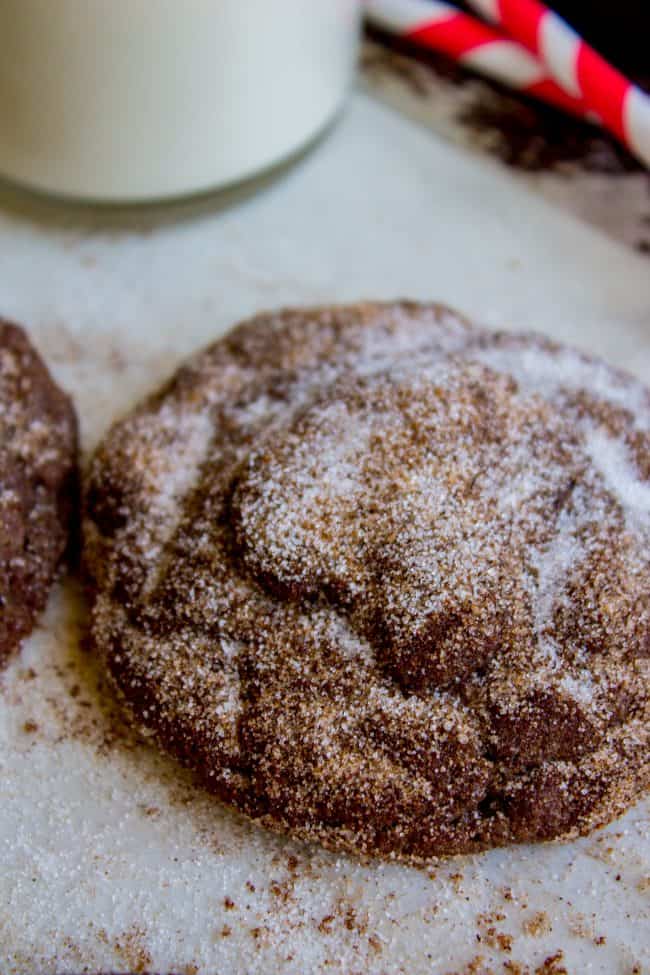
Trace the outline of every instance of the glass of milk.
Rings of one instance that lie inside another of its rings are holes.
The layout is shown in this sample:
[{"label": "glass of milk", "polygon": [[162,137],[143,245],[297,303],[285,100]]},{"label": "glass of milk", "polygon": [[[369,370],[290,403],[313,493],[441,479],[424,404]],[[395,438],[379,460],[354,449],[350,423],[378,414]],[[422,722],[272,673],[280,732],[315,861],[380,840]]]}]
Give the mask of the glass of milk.
[{"label": "glass of milk", "polygon": [[249,177],[290,156],[319,132],[340,107],[353,70],[360,15],[360,0],[0,0],[0,174],[24,185],[57,195],[111,202],[134,202],[181,196],[209,190]]}]

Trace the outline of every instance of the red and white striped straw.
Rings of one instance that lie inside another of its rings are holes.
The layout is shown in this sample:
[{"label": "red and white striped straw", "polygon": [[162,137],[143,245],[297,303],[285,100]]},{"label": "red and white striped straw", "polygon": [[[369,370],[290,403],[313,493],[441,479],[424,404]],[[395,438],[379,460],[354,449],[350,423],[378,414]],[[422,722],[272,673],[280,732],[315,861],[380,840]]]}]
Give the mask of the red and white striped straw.
[{"label": "red and white striped straw", "polygon": [[551,77],[573,97],[584,102],[601,123],[622,141],[646,166],[650,166],[650,98],[597,53],[561,18],[537,0],[468,0],[474,8],[523,45],[546,66]]},{"label": "red and white striped straw", "polygon": [[447,54],[464,66],[532,96],[553,104],[578,115],[585,115],[586,109],[583,101],[568,94],[550,78],[546,69],[523,45],[448,3],[437,0],[366,0],[366,19],[374,25],[419,45]]}]

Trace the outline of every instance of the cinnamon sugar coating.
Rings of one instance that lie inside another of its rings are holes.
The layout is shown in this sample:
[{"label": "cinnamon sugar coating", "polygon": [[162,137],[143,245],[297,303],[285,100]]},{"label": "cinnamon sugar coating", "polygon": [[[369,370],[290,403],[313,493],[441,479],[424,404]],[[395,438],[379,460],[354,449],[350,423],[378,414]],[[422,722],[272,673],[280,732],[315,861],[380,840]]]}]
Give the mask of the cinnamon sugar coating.
[{"label": "cinnamon sugar coating", "polygon": [[76,417],[70,400],[54,383],[39,355],[18,326],[0,320],[0,666],[32,629],[37,616],[44,607],[59,562],[67,545],[73,504],[76,495],[77,437]]},{"label": "cinnamon sugar coating", "polygon": [[409,860],[583,833],[623,812],[648,786],[648,671],[650,645],[650,394],[639,382],[579,353],[540,338],[482,331],[444,307],[403,302],[278,312],[247,321],[189,361],[163,389],[114,426],[92,459],[86,482],[85,559],[93,597],[93,638],[136,722],[155,733],[161,745],[194,768],[217,795],[263,823],[339,848]]}]

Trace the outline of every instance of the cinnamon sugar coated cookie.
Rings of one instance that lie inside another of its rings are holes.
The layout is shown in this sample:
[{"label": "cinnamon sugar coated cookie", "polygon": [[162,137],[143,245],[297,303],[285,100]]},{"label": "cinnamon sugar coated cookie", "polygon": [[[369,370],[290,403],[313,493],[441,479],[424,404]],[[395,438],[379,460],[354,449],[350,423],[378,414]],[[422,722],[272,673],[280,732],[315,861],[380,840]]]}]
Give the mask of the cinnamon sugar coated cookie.
[{"label": "cinnamon sugar coated cookie", "polygon": [[39,355],[19,327],[0,319],[0,666],[32,629],[37,616],[44,607],[59,562],[66,548],[76,487],[77,433],[74,409],[68,397],[56,386]]},{"label": "cinnamon sugar coated cookie", "polygon": [[93,640],[135,721],[191,768],[222,799],[265,824],[336,848],[417,861],[432,856],[583,833],[623,812],[648,786],[648,662],[650,655],[650,393],[632,377],[543,338],[482,331],[444,307],[403,302],[261,314],[193,357],[164,388],[113,427],[92,460],[86,484],[85,557],[93,598]]}]

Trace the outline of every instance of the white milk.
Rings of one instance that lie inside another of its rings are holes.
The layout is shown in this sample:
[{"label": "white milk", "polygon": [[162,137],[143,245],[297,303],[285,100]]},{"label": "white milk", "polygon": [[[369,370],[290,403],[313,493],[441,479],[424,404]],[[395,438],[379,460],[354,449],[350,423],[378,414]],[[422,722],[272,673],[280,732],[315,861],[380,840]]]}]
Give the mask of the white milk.
[{"label": "white milk", "polygon": [[291,154],[318,132],[341,104],[354,62],[360,6],[359,0],[0,0],[0,174],[46,192],[102,200],[145,200],[197,192],[235,181],[261,170]]}]

